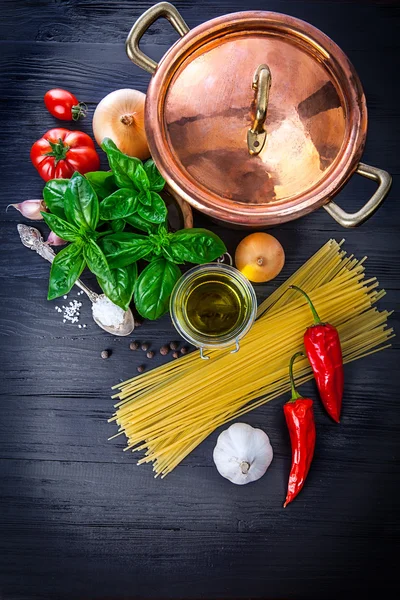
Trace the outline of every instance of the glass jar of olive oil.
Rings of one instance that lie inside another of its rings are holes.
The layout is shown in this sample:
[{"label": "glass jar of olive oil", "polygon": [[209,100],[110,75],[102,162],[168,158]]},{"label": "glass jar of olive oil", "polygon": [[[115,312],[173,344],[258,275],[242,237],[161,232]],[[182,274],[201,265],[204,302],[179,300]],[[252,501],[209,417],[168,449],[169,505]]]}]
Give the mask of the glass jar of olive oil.
[{"label": "glass jar of olive oil", "polygon": [[201,358],[209,359],[204,354],[204,349],[218,349],[234,346],[233,352],[237,352],[239,348],[239,341],[250,329],[255,319],[257,308],[257,299],[253,288],[249,281],[235,268],[226,264],[210,263],[195,267],[186,272],[176,284],[171,296],[170,305],[170,311],[173,324],[182,337],[200,349]]}]

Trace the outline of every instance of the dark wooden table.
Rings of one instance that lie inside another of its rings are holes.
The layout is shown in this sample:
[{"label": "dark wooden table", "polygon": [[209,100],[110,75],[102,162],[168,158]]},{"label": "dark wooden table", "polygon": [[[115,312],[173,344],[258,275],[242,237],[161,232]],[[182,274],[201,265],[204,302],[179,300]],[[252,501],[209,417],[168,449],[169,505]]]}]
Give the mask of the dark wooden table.
[{"label": "dark wooden table", "polygon": [[[385,598],[397,581],[396,543],[398,539],[399,443],[399,346],[346,367],[346,392],[341,426],[335,427],[318,407],[319,435],[315,459],[305,490],[290,508],[281,509],[290,461],[290,446],[282,415],[282,400],[274,402],[246,416],[245,421],[267,430],[276,455],[267,476],[255,484],[237,488],[219,476],[211,460],[218,431],[202,444],[165,481],[154,480],[149,466],[136,467],[132,454],[122,452],[123,440],[106,441],[115,429],[106,422],[111,413],[110,385],[134,374],[144,355],[129,351],[129,339],[114,339],[90,323],[89,303],[84,301],[82,321],[89,324],[85,330],[63,323],[52,302],[45,301],[49,265],[20,244],[15,224],[25,221],[7,204],[41,196],[42,181],[29,161],[30,144],[56,123],[43,106],[44,91],[57,86],[72,90],[93,109],[106,93],[125,86],[145,90],[150,77],[131,64],[125,54],[124,40],[133,22],[152,2],[125,0],[1,0],[0,104],[1,142],[1,360],[2,378],[0,412],[1,538],[0,597],[5,600],[39,599],[228,598],[330,599],[360,597]],[[394,308],[399,304],[400,263],[399,258],[399,145],[400,133],[399,36],[400,16],[395,3],[294,0],[223,0],[175,1],[190,27],[221,14],[251,8],[285,12],[309,21],[332,37],[351,58],[363,83],[369,106],[369,134],[363,161],[385,168],[394,175],[394,185],[388,200],[373,218],[357,230],[343,231],[323,210],[273,230],[288,254],[284,270],[274,283],[256,288],[262,299],[330,237],[346,238],[348,251],[369,256],[368,273],[376,276],[388,293],[380,306]],[[150,341],[155,349],[176,336],[167,316],[158,322],[145,323],[132,338]],[[145,49],[158,59],[177,37],[164,21],[156,24],[145,41]],[[355,177],[340,195],[340,203],[351,211],[362,205],[374,189],[372,184]],[[219,229],[231,251],[244,233]],[[217,230],[206,218],[196,214],[196,223]],[[107,347],[113,352],[109,361],[100,360],[100,352]],[[91,133],[90,118],[76,127]],[[161,364],[160,355],[151,364]],[[314,392],[311,383],[304,391]]]}]

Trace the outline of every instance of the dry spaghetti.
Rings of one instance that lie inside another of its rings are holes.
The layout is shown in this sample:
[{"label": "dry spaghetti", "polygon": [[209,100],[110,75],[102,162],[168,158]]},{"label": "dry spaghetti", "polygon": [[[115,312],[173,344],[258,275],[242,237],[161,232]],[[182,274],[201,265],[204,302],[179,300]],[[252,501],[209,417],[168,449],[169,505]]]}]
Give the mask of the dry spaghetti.
[{"label": "dry spaghetti", "polygon": [[[249,334],[243,339],[239,354],[228,354],[224,351],[212,351],[210,361],[201,361],[197,352],[115,386],[120,391],[113,397],[120,398],[111,421],[116,421],[119,427],[117,435],[125,434],[128,441],[126,449],[146,451],[138,463],[152,462],[155,473],[163,477],[169,473],[199,444],[217,427],[289,391],[287,367],[291,355],[302,348],[304,331],[310,323],[309,309],[304,300],[288,287],[294,284],[304,289],[310,296],[320,316],[336,326],[340,334],[344,363],[349,362],[388,347],[387,341],[394,335],[392,329],[387,327],[388,311],[379,311],[374,305],[386,292],[379,290],[376,278],[365,278],[363,262],[345,253],[336,241],[330,240],[259,306],[257,320]],[[297,362],[296,378],[299,384],[312,378],[311,370],[307,359]]]}]

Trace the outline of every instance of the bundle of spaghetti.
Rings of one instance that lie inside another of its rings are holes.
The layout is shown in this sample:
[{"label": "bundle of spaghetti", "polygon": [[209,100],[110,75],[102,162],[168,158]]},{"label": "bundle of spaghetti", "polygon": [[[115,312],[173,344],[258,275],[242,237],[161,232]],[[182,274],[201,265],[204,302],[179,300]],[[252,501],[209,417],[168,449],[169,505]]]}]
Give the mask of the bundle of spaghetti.
[{"label": "bundle of spaghetti", "polygon": [[[116,412],[110,421],[116,421],[119,427],[118,435],[125,434],[128,441],[126,449],[146,451],[139,463],[152,462],[155,473],[163,477],[169,473],[199,444],[219,426],[289,391],[288,365],[291,354],[302,349],[304,331],[310,324],[310,310],[304,298],[288,287],[294,283],[309,294],[321,318],[337,326],[340,336],[344,362],[349,362],[388,347],[387,341],[394,335],[393,330],[387,327],[388,311],[380,311],[373,305],[386,294],[378,289],[376,278],[366,279],[363,263],[352,256],[347,257],[340,244],[331,239],[259,306],[257,321],[241,343],[240,351],[234,355],[222,350],[210,352],[211,360],[202,361],[197,351],[166,365],[117,385],[119,392],[114,396],[120,400],[116,405]],[[299,385],[313,377],[308,361],[304,358],[296,363],[296,377]]]}]

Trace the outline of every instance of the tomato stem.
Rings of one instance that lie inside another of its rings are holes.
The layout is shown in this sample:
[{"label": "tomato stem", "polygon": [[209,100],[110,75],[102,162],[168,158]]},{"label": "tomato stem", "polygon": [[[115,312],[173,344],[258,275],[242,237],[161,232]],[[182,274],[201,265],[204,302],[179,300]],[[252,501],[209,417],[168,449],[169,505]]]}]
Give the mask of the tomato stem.
[{"label": "tomato stem", "polygon": [[84,103],[79,103],[76,105],[72,106],[71,111],[73,120],[76,121],[87,116],[88,109],[86,104]]},{"label": "tomato stem", "polygon": [[47,140],[51,148],[50,152],[45,153],[46,156],[51,156],[55,158],[55,164],[62,160],[65,160],[67,154],[70,148],[68,145],[63,142],[61,138],[59,138],[58,142],[52,142],[51,140]]}]

